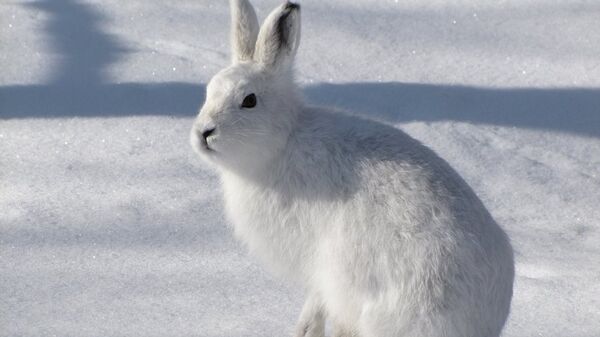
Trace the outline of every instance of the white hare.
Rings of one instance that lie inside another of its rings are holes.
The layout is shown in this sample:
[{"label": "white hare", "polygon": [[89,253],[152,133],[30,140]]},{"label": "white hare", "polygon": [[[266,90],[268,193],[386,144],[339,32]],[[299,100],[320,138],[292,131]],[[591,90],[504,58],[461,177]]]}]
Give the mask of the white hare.
[{"label": "white hare", "polygon": [[300,39],[300,6],[289,2],[275,9],[260,28],[254,11],[248,0],[231,0],[233,64],[216,75],[207,86],[207,99],[192,129],[190,141],[200,156],[215,166],[221,177],[227,214],[239,239],[268,266],[305,286],[307,297],[297,329],[297,337],[323,337],[326,318],[332,321],[335,336],[384,337],[492,337],[500,334],[509,312],[514,274],[513,253],[507,237],[471,189],[449,165],[432,151],[396,128],[373,121],[304,105],[293,79],[292,64]]}]

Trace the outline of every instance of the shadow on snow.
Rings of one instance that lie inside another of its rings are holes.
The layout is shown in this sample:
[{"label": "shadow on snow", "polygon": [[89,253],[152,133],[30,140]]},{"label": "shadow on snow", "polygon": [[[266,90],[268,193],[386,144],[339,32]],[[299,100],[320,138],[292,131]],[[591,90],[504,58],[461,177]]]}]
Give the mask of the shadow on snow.
[{"label": "shadow on snow", "polygon": [[[0,119],[20,118],[97,117],[147,115],[194,116],[204,99],[204,85],[177,82],[153,84],[149,83],[110,83],[105,72],[108,66],[123,57],[128,51],[117,38],[101,31],[104,19],[88,5],[71,0],[51,0],[26,4],[34,9],[47,12],[50,18],[44,26],[52,47],[60,59],[46,84],[5,86],[0,88]],[[326,105],[332,105],[393,123],[413,121],[454,121],[565,132],[600,138],[600,88],[512,88],[502,89],[392,82],[381,83],[320,84],[304,88],[305,94],[310,102]]]}]

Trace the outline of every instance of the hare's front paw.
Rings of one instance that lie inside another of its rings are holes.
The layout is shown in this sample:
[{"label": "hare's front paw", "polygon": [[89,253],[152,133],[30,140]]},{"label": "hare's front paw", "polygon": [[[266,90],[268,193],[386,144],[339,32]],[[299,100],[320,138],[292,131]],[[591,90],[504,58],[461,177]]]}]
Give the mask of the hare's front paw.
[{"label": "hare's front paw", "polygon": [[325,319],[320,299],[317,295],[313,294],[305,301],[300,317],[295,336],[294,337],[325,337]]},{"label": "hare's front paw", "polygon": [[358,337],[358,334],[352,330],[350,329],[348,329],[337,324],[335,325],[334,326],[334,330],[333,337]]},{"label": "hare's front paw", "polygon": [[297,332],[296,332],[294,337],[325,337],[324,330],[322,326],[319,326],[319,324],[315,324],[315,322],[307,322],[306,324],[302,324],[297,327]]}]

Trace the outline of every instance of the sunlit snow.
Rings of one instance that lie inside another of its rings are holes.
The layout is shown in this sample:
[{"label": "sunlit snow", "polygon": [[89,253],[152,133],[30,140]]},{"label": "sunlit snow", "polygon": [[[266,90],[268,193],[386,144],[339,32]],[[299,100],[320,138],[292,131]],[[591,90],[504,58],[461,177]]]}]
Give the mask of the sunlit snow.
[{"label": "sunlit snow", "polygon": [[[0,2],[0,336],[290,336],[302,303],[302,288],[272,277],[232,239],[231,230],[224,218],[217,176],[193,154],[187,138],[191,123],[204,98],[205,85],[213,74],[229,63],[229,15],[227,1],[88,0],[2,1]],[[600,337],[600,20],[596,1],[384,1],[302,0],[303,34],[296,69],[308,101],[350,110],[395,125],[436,150],[466,178],[510,236],[515,249],[517,273],[512,311],[503,336]],[[281,1],[254,0],[261,19]]]}]

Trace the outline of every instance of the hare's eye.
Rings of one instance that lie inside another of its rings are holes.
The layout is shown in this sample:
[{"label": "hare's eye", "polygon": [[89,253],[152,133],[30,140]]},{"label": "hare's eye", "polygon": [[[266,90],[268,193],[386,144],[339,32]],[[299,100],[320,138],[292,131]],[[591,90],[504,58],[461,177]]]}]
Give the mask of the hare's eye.
[{"label": "hare's eye", "polygon": [[251,108],[255,107],[257,103],[256,96],[254,93],[247,95],[244,99],[242,103],[242,107],[245,108]]}]

